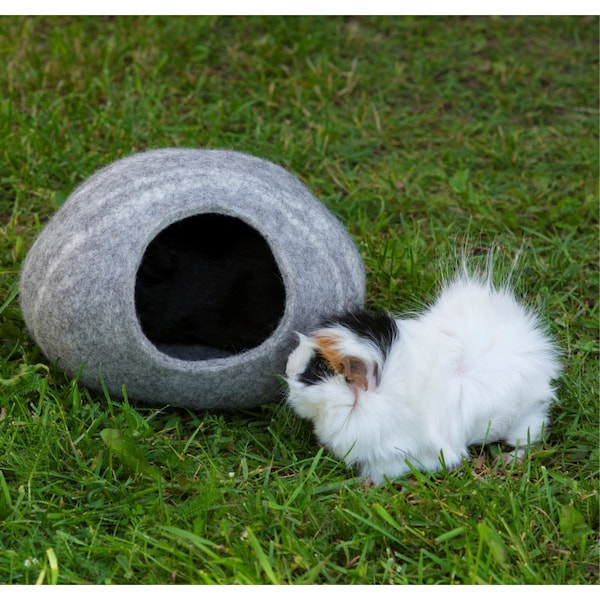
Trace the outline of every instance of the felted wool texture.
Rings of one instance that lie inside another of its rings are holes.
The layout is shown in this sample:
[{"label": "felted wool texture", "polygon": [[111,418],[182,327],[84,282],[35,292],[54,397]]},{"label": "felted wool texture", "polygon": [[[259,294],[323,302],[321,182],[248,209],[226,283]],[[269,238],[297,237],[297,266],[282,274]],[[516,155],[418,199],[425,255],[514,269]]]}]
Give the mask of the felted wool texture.
[{"label": "felted wool texture", "polygon": [[[283,374],[287,357],[297,340],[295,332],[309,332],[325,316],[364,304],[365,272],[359,252],[341,223],[291,173],[268,161],[234,151],[195,149],[162,149],[136,154],[102,168],[76,189],[46,225],[26,257],[21,275],[20,304],[29,332],[48,359],[92,389],[102,390],[102,381],[112,396],[121,396],[124,385],[130,398],[156,405],[181,405],[194,409],[250,407],[272,400],[283,390],[278,375]],[[147,245],[166,227],[187,217],[211,213],[236,217],[255,229],[267,241],[282,278],[285,291],[285,309],[277,327],[262,344],[239,354],[215,357],[185,348],[179,353],[164,353],[145,337],[137,317],[134,299],[136,276]]]}]

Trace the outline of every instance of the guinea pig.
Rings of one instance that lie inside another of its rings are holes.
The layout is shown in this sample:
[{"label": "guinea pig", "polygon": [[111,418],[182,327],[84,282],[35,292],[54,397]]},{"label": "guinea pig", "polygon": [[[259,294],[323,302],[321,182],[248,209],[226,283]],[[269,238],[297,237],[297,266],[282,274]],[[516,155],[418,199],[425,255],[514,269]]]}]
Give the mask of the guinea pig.
[{"label": "guinea pig", "polygon": [[312,422],[316,438],[340,460],[359,469],[361,475],[374,484],[406,474],[413,468],[427,472],[455,468],[467,457],[469,446],[502,442],[516,449],[512,456],[522,456],[524,448],[541,440],[549,425],[549,411],[557,397],[552,382],[560,374],[559,349],[544,330],[537,315],[518,301],[508,285],[496,287],[489,276],[475,277],[464,270],[444,285],[435,302],[418,315],[397,319],[386,313],[376,314],[358,311],[330,318],[309,335],[299,334],[299,344],[288,358],[285,377],[288,387],[287,403],[299,416]]}]

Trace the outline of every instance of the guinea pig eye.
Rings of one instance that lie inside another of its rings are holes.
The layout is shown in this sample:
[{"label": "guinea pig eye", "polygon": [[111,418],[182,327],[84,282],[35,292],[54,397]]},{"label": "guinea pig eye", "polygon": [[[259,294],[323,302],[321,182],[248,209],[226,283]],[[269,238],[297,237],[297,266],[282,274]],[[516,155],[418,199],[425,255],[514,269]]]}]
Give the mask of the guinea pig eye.
[{"label": "guinea pig eye", "polygon": [[335,375],[335,373],[332,369],[329,364],[320,354],[316,354],[309,363],[306,369],[299,378],[300,381],[309,385],[318,383],[330,376]]},{"label": "guinea pig eye", "polygon": [[327,364],[324,360],[318,360],[315,366],[315,370],[320,374],[325,374],[330,370]]}]

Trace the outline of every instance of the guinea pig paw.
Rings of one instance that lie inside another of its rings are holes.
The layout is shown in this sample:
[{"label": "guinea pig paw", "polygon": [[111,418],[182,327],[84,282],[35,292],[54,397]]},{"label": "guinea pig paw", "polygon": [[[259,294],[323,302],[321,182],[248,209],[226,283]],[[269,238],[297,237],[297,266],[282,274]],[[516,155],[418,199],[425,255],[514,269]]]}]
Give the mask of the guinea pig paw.
[{"label": "guinea pig paw", "polygon": [[503,453],[494,458],[492,465],[495,467],[500,466],[507,467],[513,464],[518,465],[523,465],[523,453],[519,451],[509,452]]}]

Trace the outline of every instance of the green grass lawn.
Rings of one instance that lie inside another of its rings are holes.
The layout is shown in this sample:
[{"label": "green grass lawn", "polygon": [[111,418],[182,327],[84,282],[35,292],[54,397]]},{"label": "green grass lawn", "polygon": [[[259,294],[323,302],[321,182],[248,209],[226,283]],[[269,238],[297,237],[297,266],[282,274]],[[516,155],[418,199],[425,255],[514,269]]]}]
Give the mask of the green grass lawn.
[{"label": "green grass lawn", "polygon": [[[586,584],[599,582],[598,509],[598,18],[31,18],[1,17],[0,26],[0,500],[0,583],[297,583],[342,584],[435,583]],[[271,399],[256,411],[231,414],[196,414],[174,407],[148,408],[88,391],[47,363],[25,330],[17,298],[20,265],[41,227],[75,187],[104,164],[144,149],[173,146],[226,148],[249,152],[287,167],[344,222],[362,252],[368,272],[368,303],[401,312],[431,300],[441,277],[465,247],[477,253],[495,244],[507,264],[522,247],[517,288],[539,310],[564,351],[564,368],[551,434],[522,465],[495,466],[495,448],[474,451],[474,459],[452,473],[418,474],[371,489],[318,447],[308,424]]]}]

